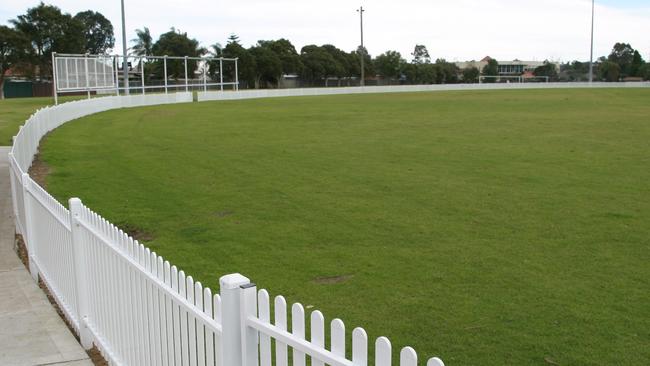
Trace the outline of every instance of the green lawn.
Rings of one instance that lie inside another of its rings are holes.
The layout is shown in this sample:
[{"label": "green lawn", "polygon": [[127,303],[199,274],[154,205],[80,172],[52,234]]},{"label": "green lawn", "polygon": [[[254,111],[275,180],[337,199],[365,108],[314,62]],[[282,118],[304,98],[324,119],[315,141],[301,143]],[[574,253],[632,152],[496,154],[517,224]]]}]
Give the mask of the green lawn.
[{"label": "green lawn", "polygon": [[74,195],[113,222],[152,238],[147,245],[215,289],[222,274],[240,272],[271,292],[322,310],[327,318],[342,317],[349,329],[364,325],[371,338],[388,335],[396,353],[403,345],[413,345],[421,359],[437,354],[449,365],[647,365],[650,358],[650,90],[607,90],[487,91],[286,98],[186,104],[110,111],[67,124],[50,135],[43,146],[43,158],[53,171],[47,180],[48,190],[62,201]]},{"label": "green lawn", "polygon": [[[12,144],[12,139],[18,132],[20,126],[38,109],[49,105],[53,105],[54,101],[52,97],[40,97],[36,98],[13,98],[0,100],[0,146],[7,146]],[[84,96],[73,96],[71,97],[59,97],[61,102],[82,98]]]}]

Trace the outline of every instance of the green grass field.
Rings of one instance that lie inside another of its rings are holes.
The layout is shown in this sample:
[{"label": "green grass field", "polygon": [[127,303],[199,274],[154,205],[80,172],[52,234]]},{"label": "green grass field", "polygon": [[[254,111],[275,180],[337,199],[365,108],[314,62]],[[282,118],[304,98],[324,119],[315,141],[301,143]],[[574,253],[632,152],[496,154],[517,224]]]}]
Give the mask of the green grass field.
[{"label": "green grass field", "polygon": [[313,97],[198,103],[110,111],[71,122],[52,133],[43,144],[42,156],[51,169],[47,189],[62,201],[75,195],[108,219],[149,239],[147,245],[204,283],[216,288],[221,274],[240,272],[271,292],[322,310],[327,318],[341,317],[349,328],[364,326],[372,339],[383,334],[391,339],[394,351],[411,344],[422,358],[438,355],[449,365],[647,365],[650,358],[650,90],[603,90],[489,91]]},{"label": "green grass field", "polygon": [[[38,109],[49,105],[53,105],[55,100],[51,97],[37,98],[13,98],[0,100],[0,146],[8,146],[12,144],[12,139],[18,132],[19,126],[23,125],[28,118]],[[60,97],[60,102],[83,98],[83,96],[67,96],[65,97]]]}]

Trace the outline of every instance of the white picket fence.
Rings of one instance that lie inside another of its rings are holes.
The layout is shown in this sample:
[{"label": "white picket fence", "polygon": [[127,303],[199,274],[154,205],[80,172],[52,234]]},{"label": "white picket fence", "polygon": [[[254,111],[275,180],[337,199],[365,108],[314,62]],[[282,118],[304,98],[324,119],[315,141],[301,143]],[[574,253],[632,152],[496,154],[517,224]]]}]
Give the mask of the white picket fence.
[{"label": "white picket fence", "polygon": [[[369,358],[368,336],[362,328],[352,330],[351,352],[346,353],[346,331],[342,320],[334,319],[329,328],[330,346],[325,344],[326,337],[325,320],[319,311],[311,311],[307,328],[304,307],[298,303],[292,305],[289,317],[285,299],[281,296],[275,297],[273,319],[270,310],[270,297],[266,290],[259,290],[245,277],[237,273],[221,277],[219,294],[215,293],[92,211],[75,198],[70,199],[67,209],[27,175],[42,136],[62,124],[80,117],[110,109],[192,101],[191,93],[154,95],[116,96],[70,102],[40,109],[28,119],[15,138],[10,155],[10,173],[16,228],[25,240],[29,255],[29,266],[33,277],[44,281],[69,322],[78,334],[85,349],[95,345],[112,365],[271,366],[306,366],[307,360],[314,366],[367,366]],[[374,344],[374,365],[390,366],[393,359],[391,345],[387,338],[379,337]],[[411,347],[404,347],[399,354],[399,366],[418,366],[417,355]],[[444,366],[440,359],[430,357],[426,366]]]}]

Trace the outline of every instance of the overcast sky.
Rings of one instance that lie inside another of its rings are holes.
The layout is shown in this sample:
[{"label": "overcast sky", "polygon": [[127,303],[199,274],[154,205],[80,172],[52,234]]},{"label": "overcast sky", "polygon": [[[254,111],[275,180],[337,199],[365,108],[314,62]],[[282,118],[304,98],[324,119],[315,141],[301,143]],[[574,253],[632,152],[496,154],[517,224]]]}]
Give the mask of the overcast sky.
[{"label": "overcast sky", "polygon": [[[332,0],[136,0],[125,0],[127,41],[135,37],[134,29],[148,26],[155,38],[173,26],[199,40],[205,47],[217,42],[224,44],[231,33],[236,33],[247,47],[262,39],[288,38],[298,49],[307,44],[333,44],[347,51],[354,50],[359,43],[359,21],[356,7],[364,5],[365,44],[371,54],[376,55],[390,49],[399,51],[408,60],[416,42],[426,45],[432,57],[456,61],[480,59],[487,55],[504,60],[508,59],[569,61],[574,59],[589,60],[591,0],[376,0],[368,1]],[[618,41],[626,41],[640,51],[646,60],[650,60],[650,0],[596,0],[595,57],[609,54],[613,44]],[[74,15],[78,11],[90,9],[101,12],[114,24],[117,47],[121,53],[121,33],[120,0],[55,0],[46,2]],[[0,25],[25,12],[27,8],[38,4],[38,0],[15,1],[3,0],[0,4]]]}]

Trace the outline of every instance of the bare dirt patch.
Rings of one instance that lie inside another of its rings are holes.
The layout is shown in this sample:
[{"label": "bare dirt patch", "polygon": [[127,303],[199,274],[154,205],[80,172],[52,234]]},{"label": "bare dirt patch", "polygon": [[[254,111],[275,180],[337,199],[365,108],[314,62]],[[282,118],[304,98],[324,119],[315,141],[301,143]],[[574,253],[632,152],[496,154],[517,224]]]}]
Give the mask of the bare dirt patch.
[{"label": "bare dirt patch", "polygon": [[41,159],[40,151],[35,156],[33,162],[28,171],[28,173],[33,180],[38,183],[41,187],[46,188],[46,179],[51,171],[50,167]]},{"label": "bare dirt patch", "polygon": [[339,275],[341,276],[323,277],[317,277],[312,281],[318,284],[335,284],[345,282],[354,277],[354,275]]},{"label": "bare dirt patch", "polygon": [[151,241],[155,238],[153,234],[129,224],[118,225],[128,235],[142,243]]},{"label": "bare dirt patch", "polygon": [[15,249],[18,256],[21,261],[29,273],[29,263],[28,254],[22,235],[18,234],[15,234]]},{"label": "bare dirt patch", "polygon": [[226,210],[222,211],[218,211],[214,213],[214,215],[220,218],[221,218],[233,215],[234,213],[234,211],[229,210]]}]

